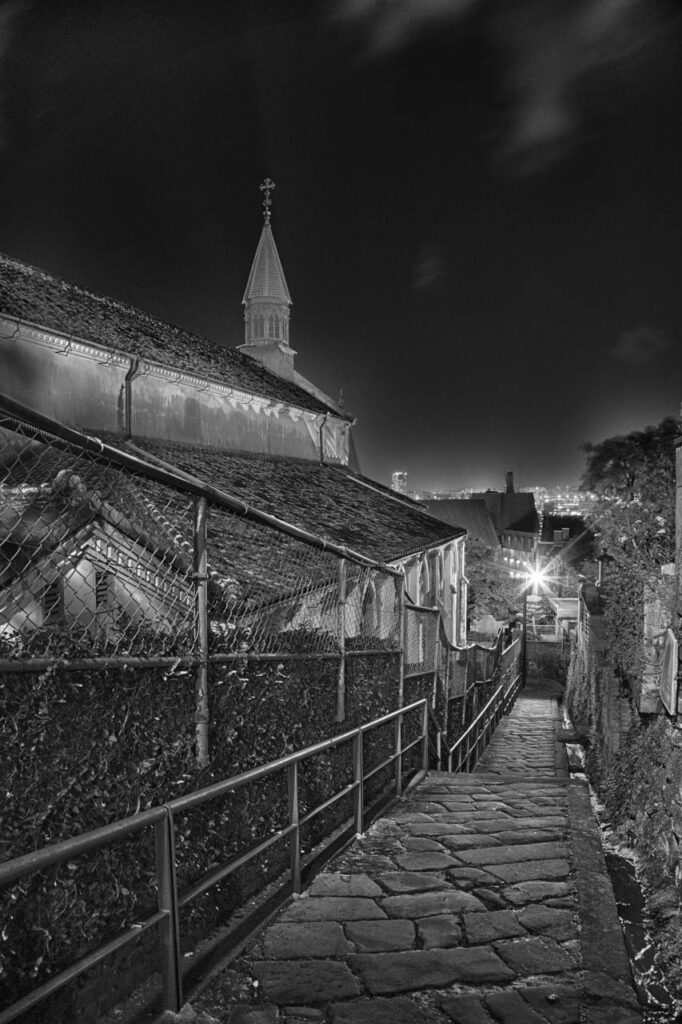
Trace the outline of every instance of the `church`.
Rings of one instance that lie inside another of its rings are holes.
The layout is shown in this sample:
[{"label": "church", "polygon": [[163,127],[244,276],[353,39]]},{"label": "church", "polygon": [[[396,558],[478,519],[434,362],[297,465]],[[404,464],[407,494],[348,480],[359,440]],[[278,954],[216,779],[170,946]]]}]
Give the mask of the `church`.
[{"label": "church", "polygon": [[162,321],[111,298],[98,295],[7,256],[0,255],[0,359],[3,394],[49,418],[122,449],[205,480],[253,506],[379,562],[405,568],[407,596],[414,604],[440,608],[448,639],[458,646],[466,642],[466,586],[464,556],[465,530],[433,518],[419,504],[360,474],[352,436],[353,417],[294,368],[295,351],[290,342],[290,317],[292,302],[271,226],[272,180],[263,182],[263,224],[243,296],[245,341],[232,349]]}]

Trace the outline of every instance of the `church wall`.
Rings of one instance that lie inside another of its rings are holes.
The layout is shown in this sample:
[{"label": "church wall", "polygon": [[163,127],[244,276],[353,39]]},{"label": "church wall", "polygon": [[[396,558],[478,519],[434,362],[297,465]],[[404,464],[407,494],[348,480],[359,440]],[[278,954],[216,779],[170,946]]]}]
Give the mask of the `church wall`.
[{"label": "church wall", "polygon": [[348,463],[348,432],[346,423],[333,417],[301,410],[164,367],[137,360],[85,342],[54,335],[0,317],[0,344],[1,390],[18,401],[69,426],[91,433],[103,432],[125,434],[129,428],[133,435],[221,448],[318,460],[322,443],[325,461]]},{"label": "church wall", "polygon": [[223,387],[207,388],[200,380],[155,367],[146,369],[132,381],[132,432],[134,436],[159,438],[204,446],[264,453],[279,454],[312,459],[319,458],[319,424],[324,418]]},{"label": "church wall", "polygon": [[35,329],[3,321],[0,325],[0,365],[2,369],[0,389],[10,397],[71,427],[88,430],[97,429],[114,433],[121,429],[121,398],[129,362],[127,358],[67,339],[59,339]]}]

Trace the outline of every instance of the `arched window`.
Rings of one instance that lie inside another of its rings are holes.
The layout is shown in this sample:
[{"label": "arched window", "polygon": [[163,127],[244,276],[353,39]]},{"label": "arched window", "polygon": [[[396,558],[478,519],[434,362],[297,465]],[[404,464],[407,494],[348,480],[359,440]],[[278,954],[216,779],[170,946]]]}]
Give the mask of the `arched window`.
[{"label": "arched window", "polygon": [[268,319],[268,338],[274,338],[275,334],[274,333],[274,316],[270,315]]},{"label": "arched window", "polygon": [[276,339],[280,339],[280,321],[279,317],[275,316],[274,318],[274,335],[273,335]]},{"label": "arched window", "polygon": [[288,321],[285,319],[283,319],[282,324],[282,336],[285,341],[288,342],[289,335],[288,330]]},{"label": "arched window", "polygon": [[431,602],[430,590],[431,588],[431,575],[427,557],[423,557],[420,570],[420,584],[419,603],[427,607]]},{"label": "arched window", "polygon": [[264,319],[262,315],[258,314],[252,319],[252,337],[256,339],[264,337]]},{"label": "arched window", "polygon": [[378,626],[378,604],[376,590],[373,581],[369,580],[363,596],[362,607],[362,632],[364,636],[376,634]]}]

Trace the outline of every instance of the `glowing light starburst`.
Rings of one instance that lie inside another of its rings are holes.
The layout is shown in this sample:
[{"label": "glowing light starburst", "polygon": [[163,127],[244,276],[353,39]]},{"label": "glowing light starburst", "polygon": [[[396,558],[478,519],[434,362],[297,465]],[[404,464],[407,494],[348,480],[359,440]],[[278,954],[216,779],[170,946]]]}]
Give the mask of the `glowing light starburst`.
[{"label": "glowing light starburst", "polygon": [[530,593],[537,594],[538,592],[549,593],[553,593],[549,584],[559,584],[560,578],[552,574],[552,564],[540,568],[537,564],[524,563],[523,580],[519,589],[519,594]]}]

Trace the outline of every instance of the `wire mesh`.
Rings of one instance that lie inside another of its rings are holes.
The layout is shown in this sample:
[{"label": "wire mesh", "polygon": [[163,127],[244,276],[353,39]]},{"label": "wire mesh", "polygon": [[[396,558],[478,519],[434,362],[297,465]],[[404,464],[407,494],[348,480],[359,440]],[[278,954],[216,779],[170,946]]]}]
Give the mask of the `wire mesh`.
[{"label": "wire mesh", "polygon": [[440,624],[440,613],[436,610],[419,609],[408,605],[405,609],[404,660],[404,675],[406,676],[435,672],[438,667],[437,661],[438,655],[438,640]]},{"label": "wire mesh", "polygon": [[0,657],[17,662],[56,658],[74,660],[97,657],[184,657],[294,653],[339,653],[345,644],[354,649],[399,649],[401,576],[379,568],[361,565],[276,527],[238,514],[208,497],[205,573],[200,571],[197,495],[116,462],[108,449],[98,453],[0,409]]},{"label": "wire mesh", "polygon": [[398,649],[400,645],[400,608],[403,577],[390,575],[377,569],[350,564],[346,568],[346,598],[344,613],[346,647],[350,649]]},{"label": "wire mesh", "polygon": [[11,424],[2,419],[0,430],[0,649],[2,656],[20,660],[46,656],[72,657],[110,654],[191,653],[195,646],[192,553],[192,503],[189,497],[136,480],[131,474],[25,424]]}]

